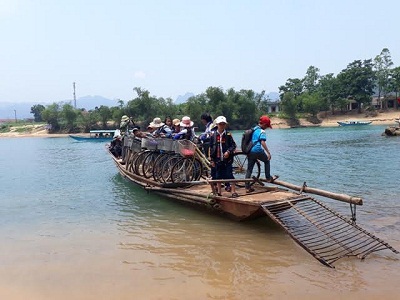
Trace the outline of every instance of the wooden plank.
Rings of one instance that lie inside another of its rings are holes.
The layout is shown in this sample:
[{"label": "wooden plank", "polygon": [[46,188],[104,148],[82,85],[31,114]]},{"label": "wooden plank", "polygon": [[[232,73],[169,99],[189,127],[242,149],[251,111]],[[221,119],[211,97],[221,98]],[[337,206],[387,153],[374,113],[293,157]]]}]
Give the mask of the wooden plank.
[{"label": "wooden plank", "polygon": [[[322,196],[336,200],[353,204],[358,205],[363,205],[363,199],[358,197],[351,196],[344,194],[339,194],[319,189],[313,188],[311,188],[305,185],[301,186],[299,186],[279,180],[274,180],[273,183],[274,184],[286,187],[296,191],[309,193]],[[269,182],[265,179],[261,179],[261,181],[265,182]]]}]

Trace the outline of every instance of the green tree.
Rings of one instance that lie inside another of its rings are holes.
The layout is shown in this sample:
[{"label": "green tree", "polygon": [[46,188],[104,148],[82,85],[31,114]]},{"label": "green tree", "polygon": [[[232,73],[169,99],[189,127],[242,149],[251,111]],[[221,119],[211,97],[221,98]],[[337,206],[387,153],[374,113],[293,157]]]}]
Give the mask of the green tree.
[{"label": "green tree", "polygon": [[295,98],[299,96],[303,91],[303,80],[296,78],[290,78],[286,81],[285,85],[279,87],[279,90],[281,95],[281,99],[283,98],[284,94],[284,93],[289,92],[293,93],[292,94]]},{"label": "green tree", "polygon": [[223,115],[223,109],[222,105],[225,101],[226,100],[226,96],[222,88],[220,87],[208,87],[205,93],[208,99],[208,102],[209,106],[213,108],[214,113],[216,116],[221,115]]},{"label": "green tree", "polygon": [[376,74],[376,78],[378,91],[378,99],[381,99],[381,93],[383,97],[383,100],[381,104],[381,108],[387,109],[387,95],[390,91],[390,79],[389,81],[390,73],[390,69],[393,64],[391,57],[390,51],[386,48],[384,48],[379,55],[376,56],[374,60],[374,66]]},{"label": "green tree", "polygon": [[102,105],[100,107],[95,110],[99,117],[99,119],[102,124],[102,128],[105,129],[107,128],[107,123],[111,118],[112,120],[112,113],[109,107]]},{"label": "green tree", "polygon": [[304,110],[304,112],[308,113],[311,115],[310,120],[314,123],[318,123],[317,114],[321,111],[324,106],[324,102],[317,92],[313,93],[304,93],[300,96],[299,97],[303,104]]},{"label": "green tree", "polygon": [[318,92],[323,102],[325,102],[325,106],[327,109],[331,109],[332,114],[335,114],[335,109],[340,107],[339,102],[339,100],[344,97],[341,93],[340,85],[338,79],[334,77],[333,73],[331,73],[320,77],[319,84]]},{"label": "green tree", "polygon": [[300,124],[298,119],[297,119],[296,115],[298,112],[298,102],[299,102],[294,93],[289,91],[290,92],[286,92],[283,94],[281,102],[282,110],[284,113],[289,119],[289,125],[294,126],[298,125]]},{"label": "green tree", "polygon": [[257,121],[259,115],[266,111],[263,107],[264,102],[263,100],[265,92],[264,91],[257,95],[253,90],[247,90],[243,89],[237,92],[232,89],[228,92],[227,98],[230,99],[231,111],[231,127],[242,128],[249,128],[254,125]]},{"label": "green tree", "polygon": [[40,104],[36,104],[31,107],[31,109],[30,113],[34,115],[34,121],[37,122],[42,122],[43,120],[41,114],[45,109],[45,106],[44,106]]},{"label": "green tree", "polygon": [[373,69],[372,60],[368,59],[363,61],[357,60],[349,64],[346,69],[342,70],[337,77],[340,81],[341,87],[343,93],[352,98],[357,102],[358,106],[358,112],[361,113],[362,104],[369,104],[371,101],[371,97],[373,94],[375,75]]},{"label": "green tree", "polygon": [[43,121],[47,122],[50,126],[49,132],[56,132],[60,130],[59,118],[60,112],[60,105],[56,103],[47,106],[42,112],[42,117]]},{"label": "green tree", "polygon": [[395,93],[395,108],[398,109],[399,105],[399,104],[397,100],[399,96],[400,86],[400,67],[396,67],[391,70],[390,83],[390,91],[394,93]]},{"label": "green tree", "polygon": [[88,132],[93,129],[95,129],[97,124],[98,118],[95,111],[91,111],[81,110],[77,117],[77,125],[81,128],[83,132]]},{"label": "green tree", "polygon": [[318,83],[320,78],[319,71],[321,71],[317,68],[313,66],[311,66],[307,69],[306,74],[302,81],[303,83],[304,91],[306,91],[311,94],[317,91],[318,87]]},{"label": "green tree", "polygon": [[[201,126],[201,119],[200,121],[201,114],[207,111],[207,103],[208,99],[204,93],[199,95],[190,97],[187,101],[186,103],[181,105],[181,111],[182,115],[177,115],[175,114],[176,117],[181,119],[184,115],[190,116],[192,121],[195,123],[195,126]],[[203,129],[202,127],[201,130]]]},{"label": "green tree", "polygon": [[[280,94],[281,100],[282,102],[285,95],[286,93],[290,92],[290,96],[287,97],[291,98],[293,96],[295,99],[302,94],[302,93],[304,89],[303,84],[303,80],[297,78],[293,79],[294,78],[290,78],[286,81],[285,85],[279,87]],[[295,101],[297,104],[297,111],[302,111],[302,102],[300,101]]]},{"label": "green tree", "polygon": [[63,106],[60,114],[61,118],[61,122],[60,122],[68,132],[73,132],[75,128],[77,125],[76,121],[79,113],[79,111],[74,108],[71,104],[64,104]]}]

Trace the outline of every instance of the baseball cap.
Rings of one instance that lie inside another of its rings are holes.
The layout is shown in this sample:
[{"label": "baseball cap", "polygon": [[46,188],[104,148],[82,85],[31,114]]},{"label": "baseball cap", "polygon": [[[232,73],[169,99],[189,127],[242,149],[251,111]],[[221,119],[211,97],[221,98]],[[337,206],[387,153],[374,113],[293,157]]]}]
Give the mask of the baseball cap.
[{"label": "baseball cap", "polygon": [[270,118],[268,116],[264,115],[265,116],[261,116],[259,120],[259,123],[261,124],[268,125],[266,126],[272,129],[271,122]]}]

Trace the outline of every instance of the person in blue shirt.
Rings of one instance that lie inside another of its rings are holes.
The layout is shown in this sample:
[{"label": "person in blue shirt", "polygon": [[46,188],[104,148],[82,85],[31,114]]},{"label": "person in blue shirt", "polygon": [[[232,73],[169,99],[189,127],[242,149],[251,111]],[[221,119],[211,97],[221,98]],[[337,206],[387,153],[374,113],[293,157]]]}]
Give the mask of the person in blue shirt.
[{"label": "person in blue shirt", "polygon": [[[254,128],[255,130],[253,133],[252,138],[253,146],[249,154],[247,155],[248,159],[248,164],[245,178],[250,178],[255,164],[257,160],[264,162],[265,174],[266,178],[268,182],[272,182],[278,177],[272,177],[270,173],[270,166],[271,154],[266,143],[266,135],[265,131],[268,127],[272,129],[271,122],[269,117],[264,115],[260,117],[258,125]],[[249,193],[254,191],[254,190],[249,183],[246,183],[246,192]]]}]

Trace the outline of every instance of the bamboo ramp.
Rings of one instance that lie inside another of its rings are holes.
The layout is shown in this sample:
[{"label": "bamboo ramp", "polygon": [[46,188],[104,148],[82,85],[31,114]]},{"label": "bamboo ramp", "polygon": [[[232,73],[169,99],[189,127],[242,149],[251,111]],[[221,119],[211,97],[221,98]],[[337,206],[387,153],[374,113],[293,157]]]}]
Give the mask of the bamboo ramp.
[{"label": "bamboo ramp", "polygon": [[300,201],[296,200],[262,204],[262,208],[269,217],[282,227],[295,241],[324,265],[334,268],[333,263],[342,258],[352,256],[356,256],[361,259],[363,259],[372,252],[389,249],[395,253],[400,253],[385,242],[361,228],[352,221],[347,219],[317,200],[310,197]]}]

